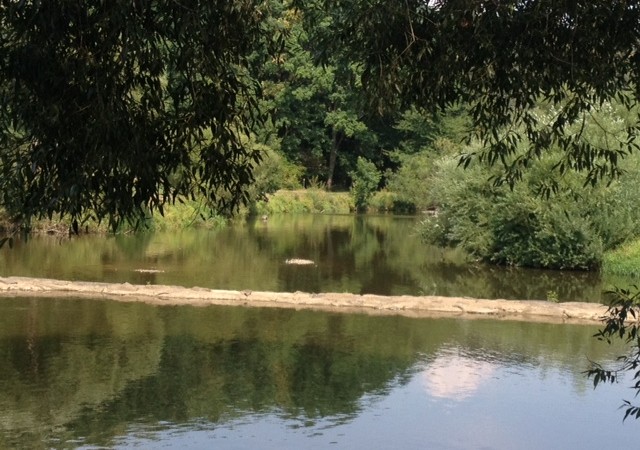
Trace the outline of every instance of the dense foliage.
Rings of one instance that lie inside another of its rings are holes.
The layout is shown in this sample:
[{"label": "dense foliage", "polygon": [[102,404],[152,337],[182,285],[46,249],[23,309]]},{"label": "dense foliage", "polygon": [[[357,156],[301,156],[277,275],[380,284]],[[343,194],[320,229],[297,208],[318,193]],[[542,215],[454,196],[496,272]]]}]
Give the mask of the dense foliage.
[{"label": "dense foliage", "polygon": [[257,86],[246,74],[255,61],[256,50],[264,46],[262,24],[264,11],[261,1],[134,2],[117,0],[99,3],[59,0],[47,2],[0,2],[0,201],[12,216],[27,224],[32,216],[41,217],[56,213],[73,218],[75,226],[92,215],[99,220],[105,218],[115,227],[124,220],[142,219],[146,211],[163,211],[163,206],[181,196],[201,195],[221,208],[233,207],[242,196],[259,156],[242,144],[242,135],[247,133],[257,113]]},{"label": "dense foliage", "polygon": [[[456,157],[446,156],[437,161],[431,181],[431,196],[438,205],[440,214],[424,223],[423,230],[426,239],[440,244],[461,246],[481,260],[499,264],[560,269],[592,269],[600,267],[604,252],[638,236],[637,224],[640,219],[640,213],[636,207],[640,199],[637,186],[640,181],[640,158],[635,154],[618,163],[620,169],[628,173],[608,184],[584,185],[583,177],[577,171],[559,174],[552,169],[563,161],[564,155],[560,149],[548,152],[530,165],[522,180],[512,188],[487,181],[500,176],[500,169],[482,164],[472,164],[464,171],[459,171]],[[628,119],[625,109],[606,104],[582,125],[582,133],[595,143],[609,135],[616,137],[625,129]],[[561,188],[549,198],[540,195],[540,188],[551,183]],[[535,113],[540,117],[554,115],[554,108],[539,108]]]},{"label": "dense foliage", "polygon": [[[470,2],[343,2],[328,0],[290,6],[289,2],[192,3],[189,8],[173,4],[82,5],[62,0],[52,3],[4,2],[1,9],[2,37],[0,52],[2,204],[13,217],[28,223],[30,217],[60,213],[80,222],[88,217],[107,218],[114,226],[126,219],[138,219],[181,197],[203,196],[214,209],[232,206],[247,195],[256,200],[275,190],[316,183],[353,189],[358,209],[364,209],[378,180],[365,176],[380,171],[392,197],[391,206],[405,210],[441,206],[441,221],[449,221],[439,240],[463,245],[481,258],[499,263],[553,267],[595,267],[602,251],[632,235],[619,214],[615,231],[601,220],[594,235],[586,202],[575,202],[580,181],[572,176],[547,176],[554,170],[579,169],[588,180],[621,172],[620,158],[634,148],[637,115],[626,115],[619,126],[594,128],[594,107],[613,97],[621,97],[620,108],[631,109],[635,94],[637,26],[635,2],[616,2],[607,6],[578,2],[504,2],[497,4]],[[464,164],[473,165],[469,156],[503,165],[499,171],[474,167],[465,175],[454,175],[454,162],[437,162],[442,155],[462,155]],[[557,192],[564,187],[572,190],[558,194],[551,209],[533,194]],[[514,215],[482,217],[496,208]],[[520,170],[532,166],[532,159],[541,159],[532,175]],[[511,192],[496,187],[506,178],[514,188]],[[463,136],[477,137],[469,147],[460,145]],[[468,226],[454,225],[454,216],[465,217]],[[455,179],[475,180],[476,186],[450,182]],[[484,186],[484,177],[493,176],[496,186]],[[252,119],[269,114],[273,121],[257,122]],[[524,249],[526,241],[536,242],[536,251]],[[601,211],[627,211],[623,208],[597,207]],[[371,100],[384,112],[375,116]],[[274,45],[280,36],[284,39],[282,47]]]},{"label": "dense foliage", "polygon": [[[339,47],[349,60],[362,68],[362,82],[372,104],[383,110],[413,103],[432,111],[462,104],[468,104],[473,124],[472,133],[483,145],[463,157],[465,166],[474,158],[502,165],[504,170],[497,179],[512,185],[521,178],[531,162],[550,149],[561,148],[564,153],[557,167],[562,171],[573,169],[584,171],[589,182],[619,174],[617,163],[622,156],[638,148],[636,141],[639,125],[637,117],[620,138],[595,143],[586,139],[580,129],[569,131],[590,113],[592,106],[616,99],[631,107],[640,97],[640,55],[637,50],[640,37],[640,4],[639,0],[602,2],[575,0],[494,1],[452,0],[390,2],[385,0],[357,1],[318,0],[299,2],[312,11],[306,15],[310,24],[320,20],[329,25],[315,29],[315,37],[326,57]],[[556,114],[548,120],[541,120],[534,111],[540,101],[557,106]]]},{"label": "dense foliage", "polygon": [[[264,89],[261,106],[272,116],[272,122],[259,129],[256,137],[262,143],[279,152],[291,162],[300,166],[302,170],[302,180],[305,187],[314,179],[326,184],[327,189],[347,190],[351,183],[350,172],[355,169],[357,158],[362,156],[381,166],[385,164],[384,149],[390,139],[394,143],[393,117],[379,118],[366,109],[358,67],[343,58],[332,57],[323,64],[318,64],[313,57],[320,50],[303,25],[304,8],[300,10],[284,9],[280,20],[287,33],[283,53],[266,64],[259,76]],[[313,25],[322,28],[323,22]]]},{"label": "dense foliage", "polygon": [[350,174],[353,180],[352,193],[355,205],[357,210],[363,211],[367,209],[371,195],[377,190],[381,178],[381,174],[373,163],[361,157],[359,157],[357,161],[355,170]]},{"label": "dense foliage", "polygon": [[[318,0],[309,2],[266,1],[214,2],[116,2],[82,4],[66,0],[47,2],[0,2],[0,166],[3,207],[16,219],[28,225],[30,218],[60,214],[80,223],[90,215],[114,224],[141,218],[182,197],[204,197],[213,208],[224,210],[245,199],[261,153],[294,165],[301,185],[316,179],[329,187],[350,188],[359,156],[368,159],[385,175],[384,183],[397,192],[396,202],[408,209],[431,206],[424,188],[414,181],[431,169],[426,150],[458,147],[463,136],[480,142],[462,156],[465,165],[477,159],[503,165],[495,180],[513,185],[532,161],[554,147],[562,152],[555,169],[579,169],[589,181],[620,174],[619,160],[636,147],[637,115],[615,139],[610,135],[597,142],[587,139],[580,126],[590,115],[592,106],[617,98],[630,109],[637,98],[639,6],[636,1],[597,2],[536,0],[532,2],[416,1],[403,2]],[[440,119],[456,117],[451,108],[466,108],[470,124],[451,137],[442,131]],[[274,179],[261,182],[269,191],[290,184],[290,176],[274,173]],[[542,120],[534,110],[541,103],[555,105],[555,114]],[[549,192],[559,189],[554,179],[540,188]],[[265,122],[253,120],[267,115],[273,120]]]}]

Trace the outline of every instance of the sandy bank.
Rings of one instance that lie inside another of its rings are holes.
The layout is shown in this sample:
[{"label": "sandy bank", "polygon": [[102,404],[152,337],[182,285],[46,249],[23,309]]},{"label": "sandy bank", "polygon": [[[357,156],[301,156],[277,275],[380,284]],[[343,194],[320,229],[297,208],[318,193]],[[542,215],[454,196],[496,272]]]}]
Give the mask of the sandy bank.
[{"label": "sandy bank", "polygon": [[400,315],[412,317],[442,317],[487,318],[560,323],[599,323],[607,308],[599,304],[575,302],[569,303],[554,303],[543,301],[494,300],[435,296],[396,296],[362,295],[343,293],[327,293],[315,294],[298,292],[294,293],[218,290],[159,285],[139,285],[68,281],[18,277],[0,277],[0,297],[15,297],[19,296],[92,298],[107,299],[126,302],[137,301],[160,305],[190,305],[195,306],[218,305],[229,305],[322,310],[326,311],[386,315]]}]

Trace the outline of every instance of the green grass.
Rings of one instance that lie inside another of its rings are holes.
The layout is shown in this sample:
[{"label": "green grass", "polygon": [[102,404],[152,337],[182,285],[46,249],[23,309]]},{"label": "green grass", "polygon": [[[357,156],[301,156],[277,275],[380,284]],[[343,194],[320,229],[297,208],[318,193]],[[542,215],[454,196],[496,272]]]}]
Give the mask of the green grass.
[{"label": "green grass", "polygon": [[[254,212],[260,215],[290,214],[303,213],[348,213],[354,209],[353,200],[348,192],[328,192],[321,188],[310,188],[295,190],[281,190],[269,195],[266,201],[260,201],[256,204]],[[199,201],[186,201],[182,203],[177,202],[173,205],[164,205],[164,215],[160,215],[157,211],[147,219],[144,225],[139,228],[140,231],[157,231],[176,230],[188,228],[207,228],[212,229],[222,227],[227,224],[227,219],[216,214]],[[69,221],[54,217],[53,220],[33,220],[32,229],[33,233],[65,234],[69,232]],[[91,222],[81,228],[81,232],[98,233],[106,233],[110,232],[105,222],[99,224]],[[5,214],[0,209],[0,232],[11,230],[11,224]],[[124,225],[117,231],[126,233],[134,229],[129,225]]]},{"label": "green grass", "polygon": [[259,215],[310,213],[348,213],[354,209],[353,200],[348,192],[328,192],[322,189],[316,188],[308,188],[310,189],[290,190],[280,190],[272,194],[268,195],[266,200],[258,201],[255,207],[255,211]]},{"label": "green grass", "polygon": [[636,276],[640,275],[640,239],[631,241],[614,250],[605,253],[602,266],[602,272],[606,274],[617,275]]},{"label": "green grass", "polygon": [[374,210],[382,212],[390,211],[394,211],[394,206],[397,201],[398,195],[385,189],[377,191],[373,194],[369,202],[369,207]]},{"label": "green grass", "polygon": [[[348,213],[354,210],[354,204],[351,195],[347,192],[328,192],[321,188],[315,187],[306,189],[290,190],[280,190],[267,196],[267,201],[258,201],[252,213],[260,215],[293,214],[306,213],[329,213],[339,214]],[[140,230],[176,230],[188,228],[218,228],[226,225],[227,219],[214,213],[199,201],[186,201],[182,203],[177,202],[173,205],[165,205],[163,217],[156,211],[153,216],[149,218]],[[69,226],[68,221],[55,218],[51,221],[47,220],[37,220],[32,223],[34,233],[48,233],[55,232],[61,234],[68,234]],[[87,232],[108,233],[109,231],[105,223],[99,225],[92,222],[87,227]],[[133,227],[124,225],[118,232],[129,232]],[[3,217],[0,210],[0,231]],[[9,226],[8,219],[5,226]],[[245,210],[240,216],[247,213]],[[86,228],[82,227],[83,233]]]},{"label": "green grass", "polygon": [[[213,212],[198,201],[186,201],[182,203],[169,204],[164,206],[164,215],[160,215],[157,211],[151,216],[137,229],[143,231],[147,230],[152,231],[178,230],[188,228],[202,228],[211,229],[223,227],[227,224],[227,219]],[[68,218],[64,219],[55,216],[51,219],[34,219],[31,224],[31,231],[36,234],[48,234],[65,235],[69,233],[70,227]],[[91,233],[106,234],[111,232],[106,221],[99,223],[91,220],[80,226],[80,233]],[[17,228],[15,224],[12,224],[5,212],[0,209],[0,234],[13,234]],[[126,233],[134,230],[134,226],[125,224],[119,228],[118,233]]]},{"label": "green grass", "polygon": [[164,215],[160,215],[157,211],[147,222],[148,228],[152,230],[176,230],[188,228],[200,228],[213,229],[225,226],[227,221],[224,217],[218,215],[198,201],[186,201],[183,203],[177,202],[172,205],[166,205],[164,208]]}]

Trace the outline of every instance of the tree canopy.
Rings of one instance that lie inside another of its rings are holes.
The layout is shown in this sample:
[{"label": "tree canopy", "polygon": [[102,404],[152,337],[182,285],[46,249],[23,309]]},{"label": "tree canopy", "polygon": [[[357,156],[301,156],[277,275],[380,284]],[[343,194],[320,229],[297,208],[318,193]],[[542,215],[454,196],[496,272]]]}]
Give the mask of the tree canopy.
[{"label": "tree canopy", "polygon": [[[482,143],[461,158],[465,166],[474,158],[504,166],[496,181],[515,184],[532,161],[556,146],[564,151],[555,169],[583,171],[588,183],[620,174],[619,160],[637,148],[638,117],[627,126],[624,133],[592,142],[581,127],[600,105],[615,99],[631,110],[640,96],[639,63],[640,0],[597,2],[578,0],[402,0],[221,1],[144,1],[78,2],[73,0],[31,1],[0,0],[0,204],[15,218],[28,225],[30,218],[61,214],[78,223],[91,216],[116,226],[124,220],[136,220],[182,197],[203,196],[222,210],[242,201],[260,155],[247,138],[258,118],[275,111],[275,132],[287,134],[280,149],[294,161],[297,142],[309,141],[307,156],[325,158],[327,181],[354,169],[357,156],[365,156],[383,170],[382,150],[393,150],[392,140],[379,139],[370,113],[375,110],[391,116],[410,107],[433,114],[463,105],[472,117],[468,135]],[[279,43],[288,32],[291,54],[283,59]],[[554,116],[537,116],[536,105],[553,105]],[[317,122],[325,130],[315,136],[304,120]],[[266,107],[260,87],[272,88],[270,107]],[[309,56],[328,66],[323,74],[310,63]],[[360,95],[369,98],[369,109],[361,102]],[[552,182],[542,189],[556,189]]]},{"label": "tree canopy", "polygon": [[[562,171],[570,169],[584,172],[588,182],[619,175],[618,160],[637,148],[638,121],[627,129],[624,139],[612,139],[603,144],[590,142],[578,131],[569,130],[573,125],[582,123],[603,102],[616,99],[630,107],[640,99],[640,55],[638,51],[640,24],[640,2],[621,0],[606,2],[582,0],[509,0],[505,1],[449,0],[362,1],[318,0],[308,7],[307,21],[330,20],[331,25],[320,28],[315,38],[323,43],[319,47],[329,55],[337,46],[353,63],[362,66],[362,81],[374,105],[381,109],[400,104],[415,104],[430,109],[444,109],[461,103],[469,105],[473,123],[469,136],[478,138],[484,145],[481,150],[464,156],[462,162],[465,166],[473,157],[493,163],[501,163],[505,170],[497,182],[515,183],[531,161],[555,145],[564,149],[565,157],[556,167]],[[534,109],[541,102],[558,106],[556,115],[549,121],[539,120]],[[525,140],[529,143],[527,152],[516,155],[516,147]]]},{"label": "tree canopy", "polygon": [[21,1],[2,0],[0,7],[0,201],[12,216],[28,224],[30,216],[70,215],[75,225],[91,215],[100,220],[107,219],[114,227],[124,220],[135,220],[149,211],[163,211],[163,205],[181,196],[204,195],[219,206],[230,207],[242,198],[243,189],[252,179],[251,170],[259,155],[244,146],[241,139],[256,118],[257,87],[248,73],[257,51],[263,43],[263,16],[267,13],[261,2],[255,0],[162,2],[113,0],[108,2],[81,2],[69,0]]}]

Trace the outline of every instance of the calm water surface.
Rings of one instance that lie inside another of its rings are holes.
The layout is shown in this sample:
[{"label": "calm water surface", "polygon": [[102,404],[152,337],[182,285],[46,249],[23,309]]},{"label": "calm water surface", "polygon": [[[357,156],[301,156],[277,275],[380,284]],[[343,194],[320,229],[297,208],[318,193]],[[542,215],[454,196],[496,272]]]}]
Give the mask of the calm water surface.
[{"label": "calm water surface", "polygon": [[592,338],[594,327],[513,322],[418,319],[331,314],[305,311],[211,307],[164,307],[93,300],[27,299],[0,299],[0,448],[39,449],[103,448],[286,449],[579,449],[630,448],[637,439],[637,422],[623,423],[619,404],[633,393],[623,385],[603,386],[594,391],[582,373],[589,359],[610,360],[620,352]]},{"label": "calm water surface", "polygon": [[[220,230],[189,230],[176,233],[149,233],[132,236],[81,236],[70,240],[51,237],[35,237],[27,243],[19,243],[12,249],[0,248],[0,275],[35,276],[74,280],[164,284],[225,289],[245,289],[274,291],[339,292],[389,294],[464,296],[480,298],[545,299],[553,291],[561,301],[602,301],[602,291],[613,285],[635,284],[636,280],[602,280],[597,273],[524,270],[499,268],[470,263],[459,253],[423,245],[414,231],[419,219],[393,216],[305,215],[274,217],[265,222],[239,223]],[[289,265],[286,261],[293,258],[313,260],[313,265],[303,266]]]}]

